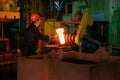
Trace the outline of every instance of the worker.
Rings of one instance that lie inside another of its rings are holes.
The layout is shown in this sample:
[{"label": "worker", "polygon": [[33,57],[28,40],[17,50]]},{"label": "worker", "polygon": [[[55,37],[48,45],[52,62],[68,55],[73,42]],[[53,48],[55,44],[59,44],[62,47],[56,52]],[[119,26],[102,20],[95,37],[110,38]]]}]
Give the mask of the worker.
[{"label": "worker", "polygon": [[[76,11],[74,15],[74,19],[71,21],[69,22],[76,22],[80,23],[81,19],[82,19],[82,15],[83,15],[81,11]],[[68,24],[64,23],[63,25],[67,27],[70,27],[70,33],[76,34],[77,29],[79,24]]]},{"label": "worker", "polygon": [[76,22],[80,22],[82,18],[82,14],[83,16],[82,12],[78,11],[74,14],[74,20],[72,21]]},{"label": "worker", "polygon": [[35,55],[37,52],[37,50],[39,39],[44,41],[48,41],[51,40],[51,37],[50,37],[46,35],[40,34],[38,29],[42,23],[42,19],[39,14],[35,14],[37,13],[31,15],[31,21],[30,25],[26,28],[24,36],[24,45],[22,55],[25,56]]},{"label": "worker", "polygon": [[[71,22],[80,22],[82,18],[82,14],[83,16],[82,12],[78,11],[74,14],[74,20]],[[79,24],[75,24],[76,27],[74,27],[74,31],[75,29],[74,33],[75,35]]]}]

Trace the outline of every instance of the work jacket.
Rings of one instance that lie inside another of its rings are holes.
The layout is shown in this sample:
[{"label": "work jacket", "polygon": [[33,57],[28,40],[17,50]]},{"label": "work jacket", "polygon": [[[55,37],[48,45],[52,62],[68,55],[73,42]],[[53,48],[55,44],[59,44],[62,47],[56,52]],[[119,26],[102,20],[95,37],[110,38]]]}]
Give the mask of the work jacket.
[{"label": "work jacket", "polygon": [[39,33],[39,31],[33,23],[31,24],[30,24],[28,28],[26,28],[24,36],[24,43],[23,52],[23,56],[27,56],[32,55],[37,53],[35,52],[38,46],[39,39],[45,41],[49,41],[49,36],[45,35]]}]

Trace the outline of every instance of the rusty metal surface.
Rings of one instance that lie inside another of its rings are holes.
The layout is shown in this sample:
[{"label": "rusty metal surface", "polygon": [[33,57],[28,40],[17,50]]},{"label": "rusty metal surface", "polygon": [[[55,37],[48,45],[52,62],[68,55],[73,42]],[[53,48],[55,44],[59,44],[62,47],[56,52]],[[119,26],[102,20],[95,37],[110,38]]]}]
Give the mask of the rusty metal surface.
[{"label": "rusty metal surface", "polygon": [[21,58],[19,59],[18,60],[18,79],[16,80],[120,80],[120,61],[116,62],[101,63],[97,64],[78,64],[63,62],[57,62],[49,60],[39,60],[31,59]]},{"label": "rusty metal surface", "polygon": [[119,77],[120,73],[120,61],[116,62],[108,63],[106,63],[99,64],[91,65],[91,80],[120,80],[120,75]]},{"label": "rusty metal surface", "polygon": [[88,65],[84,65],[76,64],[61,62],[56,62],[52,61],[54,62],[47,60],[37,60],[31,59],[21,58],[23,59],[19,59],[18,62],[18,80],[89,80],[90,76],[90,72],[89,68],[90,69]]}]

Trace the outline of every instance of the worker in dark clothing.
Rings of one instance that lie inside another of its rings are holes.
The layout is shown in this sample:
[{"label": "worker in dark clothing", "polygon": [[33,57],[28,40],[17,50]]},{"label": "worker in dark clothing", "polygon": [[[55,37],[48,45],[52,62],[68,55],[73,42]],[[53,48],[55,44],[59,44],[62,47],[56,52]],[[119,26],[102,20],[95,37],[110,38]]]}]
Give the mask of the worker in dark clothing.
[{"label": "worker in dark clothing", "polygon": [[50,37],[46,35],[40,34],[38,28],[40,25],[42,21],[41,17],[37,14],[33,14],[31,17],[31,24],[27,27],[29,28],[26,28],[24,36],[24,44],[23,51],[22,55],[25,56],[35,55],[36,53],[36,52],[38,45],[39,39],[43,40],[44,41],[49,41],[50,39]]}]

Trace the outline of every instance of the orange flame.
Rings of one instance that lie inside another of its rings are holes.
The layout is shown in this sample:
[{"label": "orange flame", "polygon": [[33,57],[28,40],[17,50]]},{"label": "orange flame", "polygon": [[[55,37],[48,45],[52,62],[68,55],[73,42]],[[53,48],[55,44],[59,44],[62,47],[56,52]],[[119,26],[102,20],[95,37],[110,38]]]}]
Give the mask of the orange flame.
[{"label": "orange flame", "polygon": [[64,32],[64,29],[62,28],[58,28],[56,31],[57,35],[58,34],[60,41],[61,44],[65,44],[65,40],[63,32]]}]

